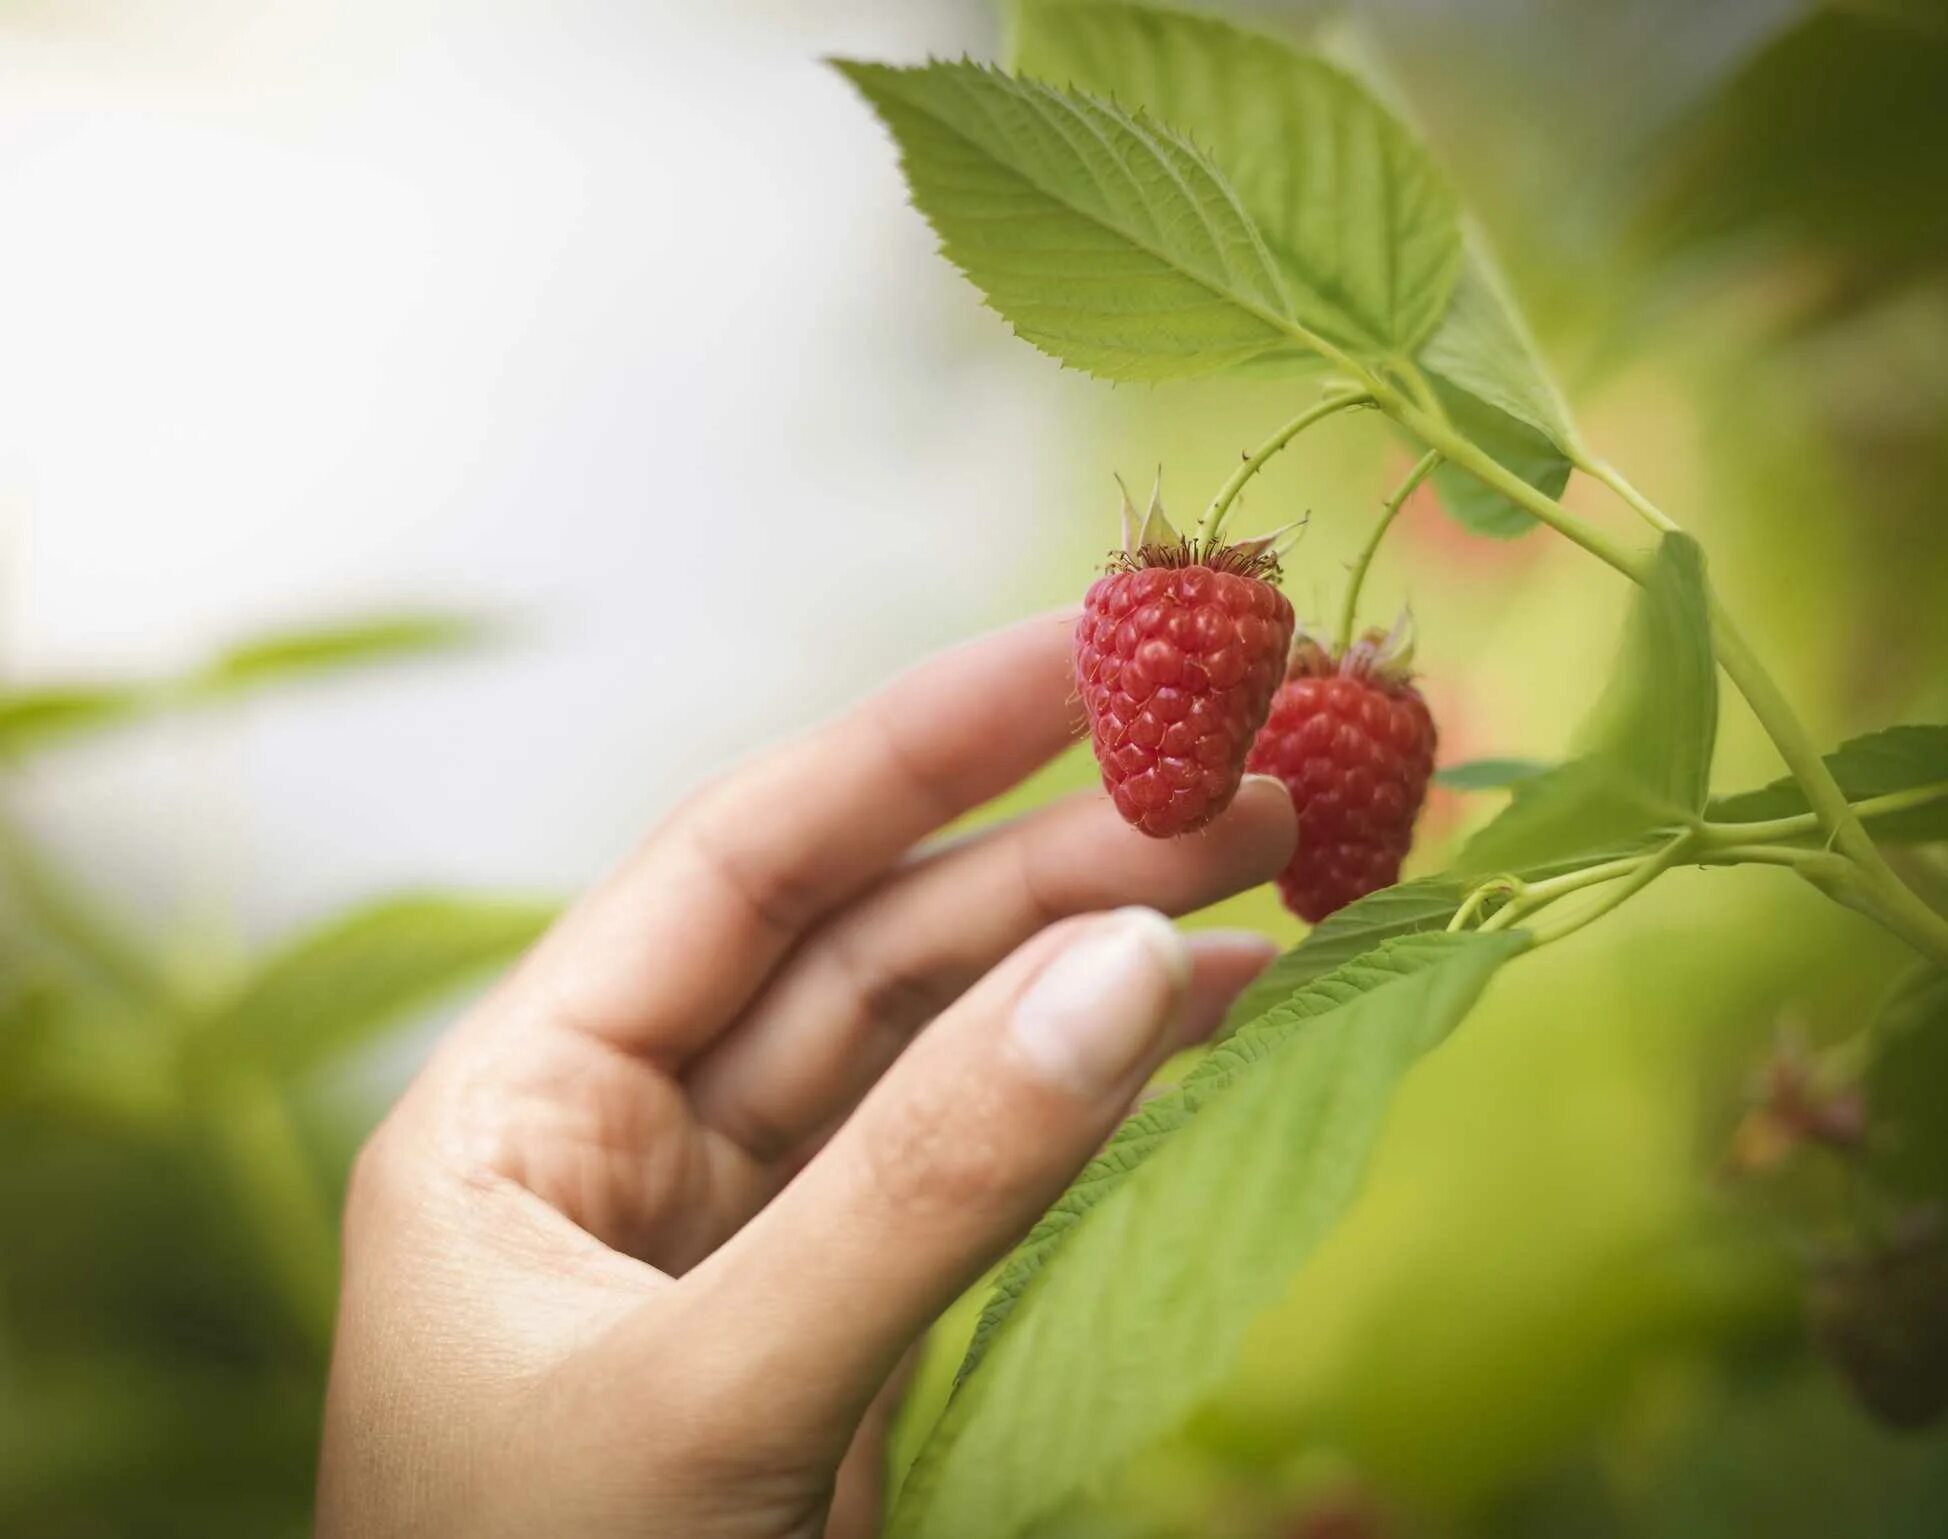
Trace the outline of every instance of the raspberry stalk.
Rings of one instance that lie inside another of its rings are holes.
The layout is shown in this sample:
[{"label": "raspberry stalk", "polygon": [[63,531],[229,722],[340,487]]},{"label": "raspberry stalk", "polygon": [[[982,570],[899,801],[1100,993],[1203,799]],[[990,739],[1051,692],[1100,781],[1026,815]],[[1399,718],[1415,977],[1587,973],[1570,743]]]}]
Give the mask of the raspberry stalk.
[{"label": "raspberry stalk", "polygon": [[1425,478],[1437,468],[1442,459],[1440,452],[1429,450],[1414,466],[1384,504],[1381,516],[1351,569],[1339,628],[1336,634],[1337,647],[1342,653],[1351,645],[1357,621],[1358,604],[1365,578],[1381,542],[1404,503]]}]

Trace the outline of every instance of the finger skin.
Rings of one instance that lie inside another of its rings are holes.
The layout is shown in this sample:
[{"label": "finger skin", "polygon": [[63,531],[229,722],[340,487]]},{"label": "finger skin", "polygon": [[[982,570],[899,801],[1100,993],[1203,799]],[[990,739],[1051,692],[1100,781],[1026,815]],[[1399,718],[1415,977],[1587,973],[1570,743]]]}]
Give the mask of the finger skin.
[{"label": "finger skin", "polygon": [[686,1081],[698,1116],[761,1161],[781,1158],[854,1105],[921,1027],[993,965],[1039,930],[1065,917],[1136,903],[1181,915],[1271,879],[1288,864],[1296,839],[1296,821],[1286,788],[1267,777],[1252,777],[1225,814],[1197,836],[1160,842],[1130,830],[1103,797],[1079,796],[931,858],[884,884],[814,936],[755,1002],[743,1021],[694,1066]]},{"label": "finger skin", "polygon": [[[769,1208],[681,1283],[697,1312],[694,1328],[731,1373],[731,1397],[760,1385],[775,1426],[787,1435],[815,1441],[852,1425],[911,1341],[992,1259],[1019,1238],[1098,1148],[1172,1041],[1191,983],[1189,953],[1159,916],[1128,910],[1066,922],[1038,935],[948,1011],[867,1097],[856,1114]],[[1114,972],[1094,975],[1106,950],[1121,958]],[[1050,1014],[1050,995],[1060,994],[1063,1009]]]},{"label": "finger skin", "polygon": [[840,717],[763,757],[691,799],[648,839],[639,852],[567,914],[531,957],[522,976],[569,1024],[667,1064],[682,1063],[711,1039],[752,996],[805,928],[876,879],[918,840],[1006,789],[1063,748],[1079,730],[1069,658],[1072,611],[1038,616],[930,659]]}]

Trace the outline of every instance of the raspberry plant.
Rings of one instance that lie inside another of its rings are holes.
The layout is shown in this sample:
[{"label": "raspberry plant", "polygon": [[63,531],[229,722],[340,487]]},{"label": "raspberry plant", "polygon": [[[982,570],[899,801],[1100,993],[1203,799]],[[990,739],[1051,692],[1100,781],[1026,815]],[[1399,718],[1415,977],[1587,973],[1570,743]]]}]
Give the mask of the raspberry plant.
[{"label": "raspberry plant", "polygon": [[[1248,1332],[1353,1201],[1401,1076],[1458,1025],[1498,970],[1607,914],[1678,865],[1781,865],[1904,940],[1933,980],[1948,966],[1948,924],[1892,868],[1882,844],[1948,837],[1948,725],[1893,727],[1822,755],[1712,586],[1700,545],[1585,441],[1440,171],[1412,133],[1357,79],[1332,64],[1210,18],[1092,0],[1023,0],[1009,65],[839,63],[896,138],[913,198],[952,260],[1023,339],[1065,364],[1111,381],[1158,381],[1241,371],[1290,377],[1304,402],[1216,491],[1187,549],[1217,553],[1239,492],[1285,444],[1349,411],[1382,412],[1421,456],[1378,520],[1348,585],[1336,646],[1342,655],[1357,628],[1360,580],[1395,511],[1424,478],[1464,527],[1495,539],[1545,526],[1637,586],[1617,668],[1563,762],[1511,785],[1511,801],[1444,874],[1371,892],[1319,925],[1241,999],[1222,1039],[1177,1088],[1146,1103],[1000,1270],[950,1398],[898,1496],[891,1532],[909,1539],[994,1539],[1038,1530],[1197,1412],[1220,1387]],[[1708,790],[1722,675],[1747,701],[1788,772],[1763,790],[1715,799]],[[1569,510],[1560,495],[1578,471],[1609,490],[1644,531],[1627,540]],[[1186,829],[1229,795],[1216,785],[1152,832]],[[1117,706],[1092,697],[1086,657],[1083,689],[1094,725]],[[1493,768],[1475,765],[1460,780],[1493,784]],[[1948,1030],[1934,1017],[1904,1032]]]}]

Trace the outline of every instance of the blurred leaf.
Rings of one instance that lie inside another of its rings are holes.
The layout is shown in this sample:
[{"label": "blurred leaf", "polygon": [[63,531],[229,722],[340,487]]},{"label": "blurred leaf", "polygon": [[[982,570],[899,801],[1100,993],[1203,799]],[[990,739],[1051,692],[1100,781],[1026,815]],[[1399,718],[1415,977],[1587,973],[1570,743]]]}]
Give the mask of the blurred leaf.
[{"label": "blurred leaf", "polygon": [[1013,65],[1020,73],[1094,94],[1155,118],[1209,152],[1277,261],[1300,322],[1357,353],[1410,354],[1443,317],[1462,257],[1453,194],[1414,138],[1359,82],[1322,60],[1207,16],[1079,0],[1021,0],[1016,9]]},{"label": "blurred leaf", "polygon": [[1839,1539],[1938,1539],[1948,1507],[1948,1434],[1900,1434],[1878,1425],[1852,1406],[1833,1373],[1812,1359],[1732,1365],[1659,1406],[1622,1449],[1600,1448],[1496,1503],[1469,1534],[1486,1539]]},{"label": "blurred leaf", "polygon": [[1448,788],[1463,791],[1482,791],[1507,789],[1546,773],[1553,765],[1544,761],[1514,758],[1483,758],[1445,767],[1435,772],[1434,781]]},{"label": "blurred leaf", "polygon": [[[1848,800],[1857,801],[1935,786],[1948,787],[1948,725],[1903,725],[1851,739],[1824,759]],[[1803,815],[1810,810],[1802,789],[1791,778],[1783,778],[1763,788],[1714,799],[1706,810],[1710,820],[1732,823],[1758,822]],[[1913,807],[1870,818],[1868,823],[1877,839],[1915,842],[1948,839],[1948,795]]]},{"label": "blurred leaf", "polygon": [[212,1024],[212,1029],[247,1040],[277,1068],[297,1074],[362,1045],[383,1028],[520,954],[539,936],[555,912],[549,905],[433,893],[389,898],[355,910],[306,935],[266,962]]},{"label": "blurred leaf", "polygon": [[1717,724],[1717,689],[1702,552],[1688,536],[1667,533],[1661,540],[1627,622],[1620,665],[1578,735],[1576,757],[1518,786],[1509,808],[1466,844],[1456,870],[1483,874],[1519,868],[1585,850],[1627,842],[1646,830],[1703,811]]},{"label": "blurred leaf", "polygon": [[25,832],[0,815],[0,913],[7,923],[6,947],[20,954],[17,965],[34,967],[79,988],[106,991],[139,1009],[153,1011],[168,987],[146,945],[128,931],[119,916],[109,912],[43,854]]},{"label": "blurred leaf", "polygon": [[221,699],[292,679],[456,650],[477,644],[490,630],[478,617],[423,612],[270,633],[229,647],[182,679],[88,685],[59,685],[0,691],[0,756],[27,752],[68,738],[118,726],[171,705]]},{"label": "blurred leaf", "polygon": [[1464,1016],[1497,967],[1522,947],[1521,937],[1477,934],[1402,938],[1314,982],[1209,1053],[1181,1088],[1141,1107],[1005,1265],[952,1400],[910,1476],[890,1531],[898,1537],[1008,1539],[1113,1472],[1184,1418],[1222,1381],[1254,1314],[1269,1305],[1354,1199],[1400,1076]]},{"label": "blurred leaf", "polygon": [[112,991],[64,985],[51,977],[37,982],[0,1017],[0,1112],[22,1107],[95,1132],[167,1134],[185,1111],[174,1040],[166,1023]]},{"label": "blurred leaf", "polygon": [[1944,1115],[1943,1091],[1948,1085],[1948,969],[1925,965],[1903,981],[1885,1003],[1871,1030],[1873,1053],[1865,1078],[1869,1123],[1875,1135],[1870,1155],[1875,1176],[1899,1194],[1918,1201],[1948,1203],[1948,1115]]},{"label": "blurred leaf", "polygon": [[221,695],[296,678],[457,650],[478,644],[489,631],[478,617],[431,613],[411,613],[273,632],[239,643],[221,652],[185,682],[190,693]]},{"label": "blurred leaf", "polygon": [[1815,1268],[1808,1310],[1813,1337],[1869,1413],[1888,1426],[1910,1430],[1928,1427],[1948,1413],[1948,1238],[1937,1211],[1925,1221],[1856,1252],[1823,1257]]},{"label": "blurred leaf", "polygon": [[[1654,257],[1730,259],[1733,264],[1790,254],[1804,289],[1808,256],[1823,257],[1831,271],[1812,308],[1850,305],[1948,268],[1948,163],[1942,141],[1948,126],[1948,30],[1940,5],[1906,7],[1916,16],[1901,16],[1893,6],[1810,5],[1799,22],[1776,35],[1698,109],[1670,124],[1635,222],[1635,241]],[[1932,10],[1932,25],[1916,24],[1921,11]]]},{"label": "blurred leaf", "polygon": [[120,723],[145,711],[155,703],[154,691],[144,686],[107,684],[96,686],[55,686],[0,692],[0,754],[19,753],[61,738]]},{"label": "blurred leaf", "polygon": [[157,1343],[140,1348],[102,1344],[88,1355],[33,1362],[0,1398],[0,1530],[18,1535],[209,1535],[234,1532],[264,1535],[301,1532],[319,1423],[314,1392],[257,1364],[212,1363]]}]

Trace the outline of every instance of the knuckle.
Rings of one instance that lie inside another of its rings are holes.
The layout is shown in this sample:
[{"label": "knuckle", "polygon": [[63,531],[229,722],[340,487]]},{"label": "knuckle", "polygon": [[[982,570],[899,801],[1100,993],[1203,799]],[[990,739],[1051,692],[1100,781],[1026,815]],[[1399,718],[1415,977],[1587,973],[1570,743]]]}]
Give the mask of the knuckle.
[{"label": "knuckle", "polygon": [[858,1015],[871,1030],[901,1047],[918,1029],[938,1013],[947,999],[940,979],[924,969],[892,966],[856,966],[853,970],[856,983]]}]

